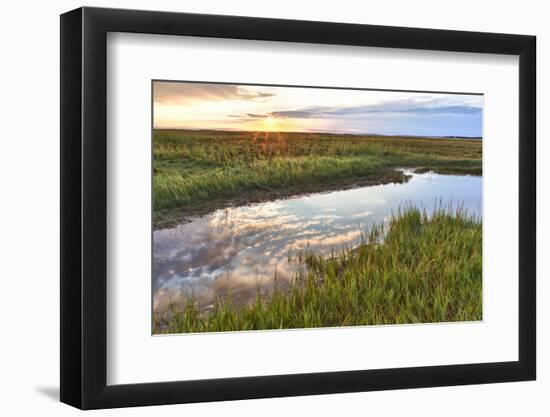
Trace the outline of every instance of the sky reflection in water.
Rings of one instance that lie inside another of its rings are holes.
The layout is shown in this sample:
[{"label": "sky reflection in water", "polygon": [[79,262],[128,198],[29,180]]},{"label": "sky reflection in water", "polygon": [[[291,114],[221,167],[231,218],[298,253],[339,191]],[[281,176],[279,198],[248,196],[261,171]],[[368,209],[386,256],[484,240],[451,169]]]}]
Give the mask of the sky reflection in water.
[{"label": "sky reflection in water", "polygon": [[324,193],[233,208],[218,210],[211,214],[174,228],[155,231],[153,239],[154,260],[153,305],[155,311],[162,311],[169,300],[178,301],[192,293],[206,306],[219,294],[229,291],[236,302],[245,302],[254,296],[258,285],[273,287],[273,279],[277,273],[277,281],[285,285],[296,272],[296,266],[288,263],[288,255],[308,248],[317,253],[328,253],[333,249],[356,245],[360,239],[360,235],[374,224],[380,224],[401,205],[410,204],[423,207],[430,213],[439,202],[463,205],[469,212],[480,216],[482,208],[482,176],[460,176],[426,173],[413,175],[409,182],[402,184],[390,184]]}]

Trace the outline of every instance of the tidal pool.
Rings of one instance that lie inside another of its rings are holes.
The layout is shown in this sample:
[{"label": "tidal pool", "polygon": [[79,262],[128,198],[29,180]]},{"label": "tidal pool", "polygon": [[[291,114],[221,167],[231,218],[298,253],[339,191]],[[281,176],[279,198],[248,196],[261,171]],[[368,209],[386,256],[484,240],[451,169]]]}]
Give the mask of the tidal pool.
[{"label": "tidal pool", "polygon": [[153,237],[154,268],[153,285],[153,312],[162,312],[169,302],[178,302],[192,294],[206,310],[220,293],[230,293],[235,302],[246,302],[252,299],[259,288],[273,288],[274,282],[282,286],[288,284],[296,272],[297,264],[288,260],[295,254],[306,249],[323,254],[346,247],[352,247],[360,243],[361,235],[374,225],[383,223],[402,206],[410,204],[425,208],[429,214],[436,206],[460,205],[470,213],[481,218],[482,210],[482,177],[434,174],[430,172],[421,174],[405,171],[411,178],[407,183],[389,184],[314,194],[239,207],[222,209],[173,228],[155,231]]}]

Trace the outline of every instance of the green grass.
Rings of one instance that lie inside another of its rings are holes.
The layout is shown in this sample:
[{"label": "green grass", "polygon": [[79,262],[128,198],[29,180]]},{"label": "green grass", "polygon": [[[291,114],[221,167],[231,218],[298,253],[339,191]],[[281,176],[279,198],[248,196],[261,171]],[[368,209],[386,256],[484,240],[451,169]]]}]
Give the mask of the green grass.
[{"label": "green grass", "polygon": [[219,208],[252,202],[269,200],[297,194],[381,183],[405,181],[403,174],[395,171],[394,167],[408,167],[447,173],[481,175],[481,140],[440,139],[296,133],[273,133],[256,135],[252,132],[190,131],[180,130],[155,130],[153,139],[154,149],[154,224],[156,228],[172,225],[191,215],[204,214]]},{"label": "green grass", "polygon": [[343,250],[326,257],[305,251],[292,260],[303,266],[288,289],[283,291],[275,286],[269,293],[258,291],[254,302],[243,305],[234,304],[229,295],[219,297],[209,312],[201,312],[197,302],[190,298],[184,305],[171,305],[165,315],[170,320],[161,320],[158,315],[154,321],[154,333],[207,332],[368,325],[469,321],[482,320],[482,226],[478,219],[473,218],[462,210],[438,209],[429,215],[416,208],[410,207],[400,211],[390,219],[387,225],[373,228],[358,247]]}]

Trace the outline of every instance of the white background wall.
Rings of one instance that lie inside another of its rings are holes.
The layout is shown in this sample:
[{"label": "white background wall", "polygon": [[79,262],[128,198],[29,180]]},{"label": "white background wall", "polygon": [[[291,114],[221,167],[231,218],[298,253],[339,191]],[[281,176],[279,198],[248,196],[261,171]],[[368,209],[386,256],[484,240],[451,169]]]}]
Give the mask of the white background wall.
[{"label": "white background wall", "polygon": [[[55,2],[4,2],[1,17],[0,111],[2,124],[0,140],[0,185],[2,192],[0,207],[0,319],[2,338],[0,345],[0,409],[3,415],[75,415],[78,411],[58,402],[59,293],[59,14],[82,5],[79,1],[62,0]],[[85,5],[206,13],[228,14],[450,29],[535,34],[538,38],[538,124],[539,199],[538,346],[539,350],[538,381],[534,382],[292,398],[98,411],[94,415],[162,416],[167,415],[237,416],[260,415],[380,415],[440,416],[519,415],[539,416],[550,415],[550,363],[548,356],[550,341],[550,327],[546,322],[550,314],[550,302],[544,302],[550,295],[548,253],[550,249],[550,220],[541,213],[550,211],[548,188],[550,168],[541,164],[550,158],[550,148],[543,140],[549,133],[549,123],[543,119],[550,95],[549,84],[543,73],[549,73],[550,33],[544,2],[533,0],[513,1],[475,1],[445,2],[436,0],[357,2],[342,0],[335,2],[280,0],[269,2],[253,0],[149,1],[136,0],[114,1],[89,1]]]}]

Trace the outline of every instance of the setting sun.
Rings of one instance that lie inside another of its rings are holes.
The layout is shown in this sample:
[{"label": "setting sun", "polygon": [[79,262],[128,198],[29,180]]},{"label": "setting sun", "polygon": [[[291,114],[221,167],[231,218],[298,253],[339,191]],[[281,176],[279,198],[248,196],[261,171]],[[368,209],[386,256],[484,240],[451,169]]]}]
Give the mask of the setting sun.
[{"label": "setting sun", "polygon": [[265,131],[271,131],[269,132],[276,130],[277,124],[277,119],[271,116],[269,116],[264,119],[263,127]]}]

